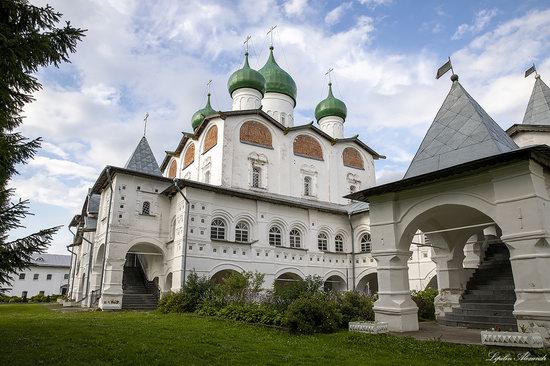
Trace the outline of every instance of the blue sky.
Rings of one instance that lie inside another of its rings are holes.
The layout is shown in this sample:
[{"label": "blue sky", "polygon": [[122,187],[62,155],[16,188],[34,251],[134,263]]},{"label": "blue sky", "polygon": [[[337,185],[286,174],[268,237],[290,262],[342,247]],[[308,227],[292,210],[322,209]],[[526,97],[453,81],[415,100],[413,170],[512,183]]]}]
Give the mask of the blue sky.
[{"label": "blue sky", "polygon": [[[212,79],[213,108],[228,111],[231,102],[226,87],[228,76],[242,64],[244,38],[251,34],[251,65],[259,69],[266,60],[269,43],[266,33],[270,26],[277,25],[274,41],[276,59],[295,79],[298,89],[296,124],[310,123],[316,104],[327,95],[325,70],[332,67],[335,95],[346,102],[348,109],[345,131],[346,136],[359,134],[363,141],[389,159],[375,163],[379,183],[401,178],[450,87],[449,74],[435,81],[435,71],[450,56],[462,84],[503,128],[521,122],[533,83],[533,78],[524,79],[522,73],[534,61],[543,79],[550,78],[550,3],[546,1],[415,1],[379,0],[321,1],[311,0],[169,1],[93,0],[65,1],[47,1],[74,25],[88,29],[87,36],[71,59],[73,63],[40,71],[38,76],[45,88],[36,95],[36,101],[25,108],[26,119],[21,131],[28,137],[42,136],[45,142],[36,159],[19,169],[21,174],[12,181],[19,197],[31,199],[34,215],[25,222],[27,228],[13,233],[19,235],[53,225],[67,225],[73,215],[80,211],[85,193],[105,165],[123,166],[141,137],[145,112],[150,113],[148,139],[160,163],[165,150],[172,150],[178,143],[181,131],[191,131],[191,114],[204,105],[207,80]],[[50,252],[63,253],[72,238],[65,226],[55,239]],[[42,6],[46,1],[31,1]]]}]

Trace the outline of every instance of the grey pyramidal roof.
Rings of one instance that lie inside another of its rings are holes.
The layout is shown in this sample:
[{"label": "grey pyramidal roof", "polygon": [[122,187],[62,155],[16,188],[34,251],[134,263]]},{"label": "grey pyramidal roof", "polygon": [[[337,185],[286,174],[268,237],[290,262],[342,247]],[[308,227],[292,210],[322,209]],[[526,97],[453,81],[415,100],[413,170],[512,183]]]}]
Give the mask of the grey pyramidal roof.
[{"label": "grey pyramidal roof", "polygon": [[523,124],[536,125],[550,125],[550,89],[541,79],[537,74],[536,79],[530,99],[523,120]]},{"label": "grey pyramidal roof", "polygon": [[126,164],[124,168],[135,171],[149,174],[161,176],[160,168],[156,160],[148,142],[144,135],[141,139],[132,155]]},{"label": "grey pyramidal roof", "polygon": [[453,82],[451,89],[422,142],[404,177],[409,178],[490,156],[491,156],[519,148],[506,133],[483,109],[467,92],[457,80]]}]

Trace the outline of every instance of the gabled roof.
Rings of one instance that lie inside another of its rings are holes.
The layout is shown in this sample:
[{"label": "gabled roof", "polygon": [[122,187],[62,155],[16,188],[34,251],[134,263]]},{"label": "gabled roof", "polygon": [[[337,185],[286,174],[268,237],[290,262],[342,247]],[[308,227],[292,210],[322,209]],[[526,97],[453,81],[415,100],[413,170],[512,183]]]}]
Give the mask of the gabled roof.
[{"label": "gabled roof", "polygon": [[539,75],[537,75],[532,92],[522,123],[530,125],[550,125],[550,89],[542,80]]},{"label": "gabled roof", "polygon": [[148,142],[144,135],[139,142],[135,150],[128,161],[125,165],[125,169],[132,170],[149,174],[157,175],[161,175],[160,169]]},{"label": "gabled roof", "polygon": [[451,89],[436,116],[409,167],[403,179],[424,174],[490,156],[510,151],[519,148],[506,133],[465,90],[456,78],[453,82]]},{"label": "gabled roof", "polygon": [[111,166],[106,166],[102,171],[96,181],[92,187],[92,193],[96,194],[100,194],[103,189],[109,185],[109,181],[113,179],[116,174],[122,174],[139,177],[150,179],[160,182],[164,182],[169,183],[174,179],[165,177],[161,175],[144,172],[123,168]]},{"label": "gabled roof", "polygon": [[32,257],[31,265],[37,266],[54,267],[70,267],[70,255],[65,255],[49,254],[46,253],[42,254],[33,254]]},{"label": "gabled roof", "polygon": [[217,118],[220,118],[224,120],[229,116],[252,115],[260,116],[277,128],[286,134],[293,131],[300,130],[310,130],[321,137],[327,140],[332,144],[343,143],[349,142],[354,143],[359,147],[372,155],[374,159],[385,159],[386,157],[378,153],[371,148],[359,139],[357,135],[349,138],[335,139],[315,126],[314,127],[313,121],[307,124],[290,127],[286,127],[276,120],[260,109],[252,109],[250,110],[243,110],[220,112],[216,114],[205,117],[202,123],[197,128],[194,134],[183,132],[183,137],[181,138],[177,148],[174,152],[166,151],[166,155],[161,165],[161,170],[164,170],[167,166],[172,156],[180,154],[186,142],[190,139],[197,140],[200,135],[206,128],[210,120]]}]

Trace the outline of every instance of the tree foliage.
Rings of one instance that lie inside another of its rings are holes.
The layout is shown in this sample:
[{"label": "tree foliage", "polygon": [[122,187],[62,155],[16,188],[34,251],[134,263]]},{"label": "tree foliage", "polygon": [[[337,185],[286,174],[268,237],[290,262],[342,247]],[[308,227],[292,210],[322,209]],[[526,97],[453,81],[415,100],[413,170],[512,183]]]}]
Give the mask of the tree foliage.
[{"label": "tree foliage", "polygon": [[17,166],[33,158],[40,145],[40,138],[28,139],[15,130],[23,123],[23,107],[34,100],[32,93],[40,90],[42,86],[34,75],[40,67],[52,65],[57,67],[64,62],[69,62],[69,54],[75,52],[77,43],[84,37],[84,30],[72,27],[68,21],[63,27],[57,27],[62,15],[49,6],[43,7],[32,6],[27,0],[0,0],[0,286],[9,285],[13,274],[29,266],[32,253],[43,253],[59,227],[45,229],[23,238],[9,241],[7,236],[11,230],[22,227],[21,221],[29,214],[27,201],[13,202],[14,190],[8,188],[8,181],[17,173]]}]

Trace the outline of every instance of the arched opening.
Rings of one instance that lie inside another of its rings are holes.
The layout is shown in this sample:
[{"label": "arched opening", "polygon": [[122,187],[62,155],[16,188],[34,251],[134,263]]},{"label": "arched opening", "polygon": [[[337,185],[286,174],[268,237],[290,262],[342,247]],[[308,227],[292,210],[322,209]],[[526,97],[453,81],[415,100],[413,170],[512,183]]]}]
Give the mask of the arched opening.
[{"label": "arched opening", "polygon": [[172,272],[169,272],[166,276],[165,284],[164,289],[165,292],[167,292],[171,291],[172,287],[173,276]]},{"label": "arched opening", "polygon": [[231,269],[225,269],[215,273],[215,274],[211,276],[211,281],[214,283],[218,284],[222,284],[224,280],[232,274],[238,274],[239,272],[235,270]]},{"label": "arched opening", "polygon": [[340,276],[336,275],[331,275],[324,283],[324,290],[327,291],[332,291],[341,292],[346,290],[347,288],[345,280]]},{"label": "arched opening", "polygon": [[127,252],[123,269],[122,287],[123,291],[122,306],[123,309],[154,309],[160,295],[159,283],[165,283],[166,279],[161,282],[159,274],[165,273],[164,264],[164,255],[162,249],[155,245],[150,243],[140,243],[132,246]]},{"label": "arched opening", "polygon": [[299,275],[291,272],[285,272],[277,277],[275,280],[275,285],[278,286],[290,286],[295,283],[303,280]]},{"label": "arched opening", "polygon": [[[426,238],[426,244],[432,248],[433,254],[431,258],[436,265],[436,274],[427,287],[437,287],[438,293],[434,302],[436,320],[444,325],[474,328],[484,328],[497,326],[502,329],[517,329],[517,322],[512,313],[516,299],[512,268],[509,259],[510,255],[506,244],[500,239],[501,231],[494,219],[476,208],[470,206],[457,204],[443,204],[428,209],[420,213],[415,213],[413,209],[403,220],[407,224],[399,242],[399,249],[410,253],[412,238],[419,229]],[[466,245],[481,245],[479,268],[466,268],[464,264]],[[406,263],[407,258],[400,258],[388,265],[397,267]],[[427,273],[418,273],[419,278],[425,277]],[[498,316],[494,315],[495,307],[498,308]],[[386,293],[386,287],[381,290]]]},{"label": "arched opening", "polygon": [[434,275],[427,284],[425,288],[426,289],[430,288],[431,289],[438,290],[437,276]]},{"label": "arched opening", "polygon": [[356,287],[356,291],[363,294],[371,296],[372,295],[374,295],[378,293],[378,281],[377,272],[368,274],[361,278],[361,280],[357,283]]}]

